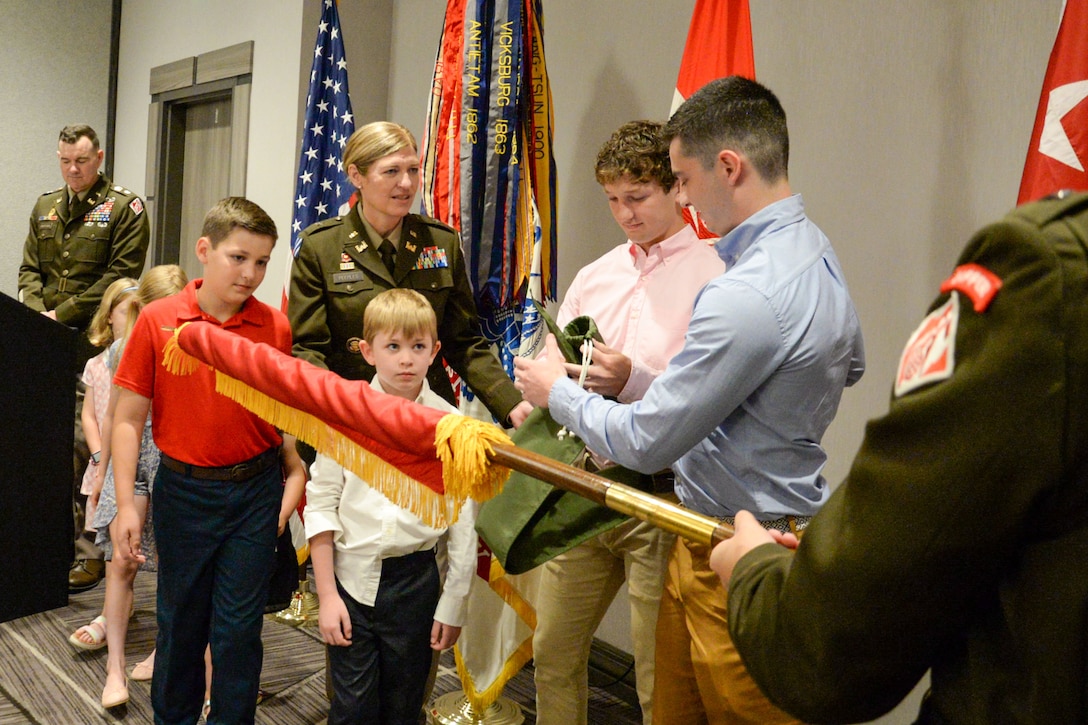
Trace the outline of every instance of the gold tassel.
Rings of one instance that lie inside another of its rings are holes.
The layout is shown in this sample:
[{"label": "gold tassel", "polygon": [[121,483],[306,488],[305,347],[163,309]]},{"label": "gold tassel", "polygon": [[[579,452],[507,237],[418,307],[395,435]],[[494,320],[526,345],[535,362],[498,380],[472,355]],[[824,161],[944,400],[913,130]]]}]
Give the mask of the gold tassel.
[{"label": "gold tassel", "polygon": [[491,464],[489,458],[493,444],[511,444],[510,438],[497,426],[458,414],[447,414],[437,423],[435,445],[443,467],[443,477],[446,494],[462,503],[467,497],[481,502],[489,500],[500,492],[510,474],[510,469]]},{"label": "gold tassel", "polygon": [[182,329],[191,323],[187,322],[174,329],[173,335],[169,338],[164,347],[163,366],[168,372],[178,376],[184,376],[191,375],[199,369],[200,361],[188,354],[179,347],[178,337]]}]

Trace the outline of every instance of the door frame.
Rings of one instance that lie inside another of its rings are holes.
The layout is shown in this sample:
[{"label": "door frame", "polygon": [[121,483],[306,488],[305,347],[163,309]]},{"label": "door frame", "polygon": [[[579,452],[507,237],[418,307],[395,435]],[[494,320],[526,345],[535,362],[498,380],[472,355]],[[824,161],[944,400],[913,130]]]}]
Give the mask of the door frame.
[{"label": "door frame", "polygon": [[230,165],[228,195],[245,196],[252,70],[253,40],[153,68],[151,72],[145,202],[152,221],[152,237],[147,264],[177,263],[180,246],[180,220],[185,134],[185,114],[188,106],[212,99],[229,98],[231,107]]}]

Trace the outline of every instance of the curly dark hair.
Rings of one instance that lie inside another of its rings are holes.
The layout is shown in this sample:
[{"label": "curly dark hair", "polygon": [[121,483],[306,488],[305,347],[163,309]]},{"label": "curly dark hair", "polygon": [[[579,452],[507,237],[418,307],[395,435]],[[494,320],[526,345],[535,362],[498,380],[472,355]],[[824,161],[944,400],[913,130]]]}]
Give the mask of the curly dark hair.
[{"label": "curly dark hair", "polygon": [[639,120],[626,123],[619,127],[598,151],[595,168],[596,181],[602,185],[612,183],[627,176],[636,183],[657,183],[666,191],[670,191],[676,182],[671,167],[669,152],[669,141],[662,135],[663,123],[646,120]]}]

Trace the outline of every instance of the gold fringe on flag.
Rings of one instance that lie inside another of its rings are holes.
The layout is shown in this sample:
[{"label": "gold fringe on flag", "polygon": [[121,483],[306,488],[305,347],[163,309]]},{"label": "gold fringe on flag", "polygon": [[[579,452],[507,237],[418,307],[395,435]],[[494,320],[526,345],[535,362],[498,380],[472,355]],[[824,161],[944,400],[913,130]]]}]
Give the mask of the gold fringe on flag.
[{"label": "gold fringe on flag", "polygon": [[164,355],[162,364],[167,371],[178,376],[185,376],[193,374],[199,367],[200,361],[188,354],[179,347],[178,338],[181,331],[190,322],[186,322],[174,329],[173,335],[168,340],[164,347]]},{"label": "gold fringe on flag", "polygon": [[310,445],[318,452],[331,458],[398,505],[412,512],[426,524],[434,528],[445,528],[457,519],[463,499],[454,506],[447,506],[447,498],[425,486],[312,415],[275,400],[250,386],[217,370],[216,375],[216,391],[234,401],[280,430]]},{"label": "gold fringe on flag", "polygon": [[[528,636],[507,658],[500,672],[486,689],[479,690],[462,656],[459,644],[454,647],[456,668],[467,699],[476,713],[484,713],[501,696],[507,682],[523,668],[533,656],[532,637]],[[532,631],[536,629],[536,612],[532,605],[520,594],[507,578],[505,571],[496,557],[492,557],[489,573],[489,585]]]}]

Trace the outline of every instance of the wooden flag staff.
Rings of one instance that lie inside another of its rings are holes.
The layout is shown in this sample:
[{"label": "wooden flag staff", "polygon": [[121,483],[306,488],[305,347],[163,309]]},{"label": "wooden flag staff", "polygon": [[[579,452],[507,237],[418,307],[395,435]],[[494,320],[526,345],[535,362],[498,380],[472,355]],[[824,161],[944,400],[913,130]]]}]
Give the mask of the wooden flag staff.
[{"label": "wooden flag staff", "polygon": [[509,444],[494,444],[492,448],[491,461],[589,499],[598,504],[634,517],[694,542],[712,547],[733,535],[733,527],[718,520],[683,508],[659,497],[556,461],[540,454]]}]

